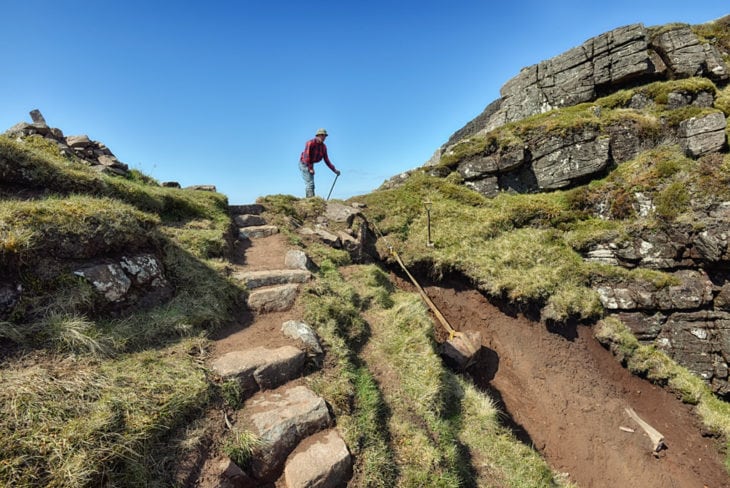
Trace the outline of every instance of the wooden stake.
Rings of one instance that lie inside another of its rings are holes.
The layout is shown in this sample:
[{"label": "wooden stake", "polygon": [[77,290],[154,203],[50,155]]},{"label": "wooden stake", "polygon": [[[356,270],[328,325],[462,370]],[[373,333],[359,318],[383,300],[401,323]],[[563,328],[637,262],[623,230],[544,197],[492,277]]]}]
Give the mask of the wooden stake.
[{"label": "wooden stake", "polygon": [[625,410],[639,425],[647,434],[650,438],[653,444],[653,452],[659,452],[665,445],[664,440],[664,436],[660,432],[655,429],[649,424],[640,418],[632,408],[628,407]]}]

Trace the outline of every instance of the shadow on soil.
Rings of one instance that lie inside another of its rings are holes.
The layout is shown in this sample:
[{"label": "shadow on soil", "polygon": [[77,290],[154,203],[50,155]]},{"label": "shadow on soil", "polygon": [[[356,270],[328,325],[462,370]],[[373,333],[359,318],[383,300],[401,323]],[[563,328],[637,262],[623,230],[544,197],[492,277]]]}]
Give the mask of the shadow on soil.
[{"label": "shadow on soil", "polygon": [[526,429],[520,424],[516,422],[508,410],[503,400],[501,392],[490,383],[495,376],[499,368],[499,356],[495,351],[483,346],[478,353],[474,361],[463,374],[470,378],[477,388],[489,395],[493,400],[500,414],[500,421],[502,425],[510,430],[517,439],[529,447],[534,448],[533,441]]}]

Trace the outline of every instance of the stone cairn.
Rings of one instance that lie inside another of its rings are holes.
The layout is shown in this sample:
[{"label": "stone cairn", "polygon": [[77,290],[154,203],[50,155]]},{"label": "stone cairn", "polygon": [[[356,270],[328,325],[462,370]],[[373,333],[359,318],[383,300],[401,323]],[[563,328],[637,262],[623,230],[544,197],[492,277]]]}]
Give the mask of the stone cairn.
[{"label": "stone cairn", "polygon": [[32,123],[20,122],[6,131],[5,135],[12,138],[19,138],[37,135],[55,143],[58,147],[61,155],[70,159],[76,158],[82,162],[91,166],[103,173],[125,176],[129,169],[128,165],[119,161],[109,148],[100,142],[91,140],[87,135],[65,136],[60,129],[49,127],[39,109],[35,109],[30,112]]},{"label": "stone cairn", "polygon": [[[107,146],[100,142],[92,140],[86,135],[65,136],[59,128],[53,128],[48,126],[44,117],[37,108],[29,112],[33,123],[21,122],[8,129],[4,134],[9,137],[19,139],[35,135],[53,142],[58,146],[59,154],[69,159],[81,162],[104,174],[112,175],[127,176],[130,167],[118,159]],[[216,192],[216,185],[201,184],[183,187],[187,190],[194,190]],[[177,181],[161,182],[160,186],[179,189],[183,188]]]}]

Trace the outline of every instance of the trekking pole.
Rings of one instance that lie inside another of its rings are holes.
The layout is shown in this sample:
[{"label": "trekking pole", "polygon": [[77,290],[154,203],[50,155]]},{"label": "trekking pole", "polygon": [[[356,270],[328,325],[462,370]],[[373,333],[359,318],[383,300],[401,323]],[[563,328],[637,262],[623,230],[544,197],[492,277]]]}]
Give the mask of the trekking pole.
[{"label": "trekking pole", "polygon": [[335,178],[328,194],[326,200],[327,202],[329,199],[331,194],[337,180],[339,176],[339,174],[337,174]]}]

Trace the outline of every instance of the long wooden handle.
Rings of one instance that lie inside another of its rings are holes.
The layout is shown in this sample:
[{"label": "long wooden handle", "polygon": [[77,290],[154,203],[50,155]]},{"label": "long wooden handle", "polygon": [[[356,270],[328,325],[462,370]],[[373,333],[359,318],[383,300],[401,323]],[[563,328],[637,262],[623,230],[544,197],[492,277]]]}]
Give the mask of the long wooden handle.
[{"label": "long wooden handle", "polygon": [[416,280],[411,274],[406,267],[397,253],[394,250],[392,253],[401,267],[410,279],[423,299],[431,309],[444,328],[448,331],[450,338],[460,334],[451,327],[447,320],[428,296]]}]

